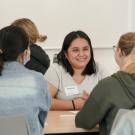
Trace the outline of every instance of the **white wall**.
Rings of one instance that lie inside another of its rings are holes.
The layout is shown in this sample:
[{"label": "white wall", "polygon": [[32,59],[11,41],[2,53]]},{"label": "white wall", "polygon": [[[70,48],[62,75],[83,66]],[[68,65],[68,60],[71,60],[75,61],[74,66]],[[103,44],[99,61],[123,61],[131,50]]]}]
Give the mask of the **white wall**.
[{"label": "white wall", "polygon": [[132,7],[134,0],[0,0],[0,28],[6,25],[8,25],[14,20],[18,18],[27,17],[31,19],[36,23],[38,27],[41,32],[47,34],[48,38],[45,48],[60,48],[64,38],[66,34],[73,30],[77,30],[80,29],[88,33],[92,41],[94,48],[109,48],[116,43],[118,37],[123,33],[131,30],[134,25],[132,23],[135,18],[133,12]]}]

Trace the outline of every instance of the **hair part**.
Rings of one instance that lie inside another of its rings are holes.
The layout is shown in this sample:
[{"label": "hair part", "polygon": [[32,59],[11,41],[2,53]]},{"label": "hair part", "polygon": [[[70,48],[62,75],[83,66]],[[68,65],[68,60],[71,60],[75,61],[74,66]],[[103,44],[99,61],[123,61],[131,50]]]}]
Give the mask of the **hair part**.
[{"label": "hair part", "polygon": [[66,52],[67,54],[68,49],[73,41],[78,38],[82,38],[86,40],[88,43],[90,47],[90,50],[91,58],[86,67],[82,73],[82,75],[90,75],[94,73],[96,73],[96,66],[94,58],[93,49],[91,43],[91,41],[87,34],[82,31],[73,31],[68,34],[67,35],[64,40],[63,43],[61,51],[59,52],[57,56],[58,64],[61,64],[66,71],[70,73],[71,77],[72,75],[73,77],[74,71],[71,64],[69,62],[65,55]]}]

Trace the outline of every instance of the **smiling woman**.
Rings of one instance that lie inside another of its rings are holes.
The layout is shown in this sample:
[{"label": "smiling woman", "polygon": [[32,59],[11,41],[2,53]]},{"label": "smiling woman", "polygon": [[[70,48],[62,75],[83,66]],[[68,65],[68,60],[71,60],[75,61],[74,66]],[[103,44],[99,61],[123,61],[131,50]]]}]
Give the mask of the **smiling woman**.
[{"label": "smiling woman", "polygon": [[72,31],[65,37],[61,51],[58,53],[57,58],[57,63],[54,63],[48,70],[45,75],[45,77],[49,83],[50,90],[53,98],[52,104],[52,108],[50,109],[57,110],[76,110],[81,109],[83,105],[87,99],[94,86],[95,86],[102,77],[102,76],[96,64],[94,59],[93,50],[90,39],[87,34],[82,31]]},{"label": "smiling woman", "polygon": [[74,40],[71,44],[68,50],[67,49],[67,53],[65,53],[65,55],[69,62],[72,66],[72,67],[74,70],[75,72],[78,68],[79,71],[79,69],[83,71],[88,63],[90,59],[90,48],[88,43],[87,40],[86,40],[82,38],[78,38]]}]

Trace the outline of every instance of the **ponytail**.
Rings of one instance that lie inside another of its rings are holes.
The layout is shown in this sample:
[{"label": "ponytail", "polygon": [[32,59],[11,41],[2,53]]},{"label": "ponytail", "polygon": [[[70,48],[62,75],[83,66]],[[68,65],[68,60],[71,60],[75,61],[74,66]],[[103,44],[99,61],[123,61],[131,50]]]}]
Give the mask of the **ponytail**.
[{"label": "ponytail", "polygon": [[37,39],[37,41],[42,42],[44,42],[47,38],[47,36],[45,35],[39,35]]},{"label": "ponytail", "polygon": [[126,57],[124,61],[124,63],[123,68],[122,66],[123,71],[130,73],[135,73],[135,47],[134,47],[129,55],[127,56]]},{"label": "ponytail", "polygon": [[25,51],[28,47],[29,43],[29,39],[25,31],[21,28],[14,26],[9,26],[2,28],[0,31],[0,75],[2,75],[3,66],[5,62],[17,61],[19,55]]}]

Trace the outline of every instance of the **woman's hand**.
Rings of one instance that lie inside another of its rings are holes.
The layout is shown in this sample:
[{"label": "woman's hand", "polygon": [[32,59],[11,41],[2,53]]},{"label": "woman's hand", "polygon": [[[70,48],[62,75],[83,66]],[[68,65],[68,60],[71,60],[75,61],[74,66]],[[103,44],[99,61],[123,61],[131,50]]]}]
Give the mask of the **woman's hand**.
[{"label": "woman's hand", "polygon": [[88,99],[89,95],[89,93],[85,91],[83,91],[82,98],[83,99],[86,101]]},{"label": "woman's hand", "polygon": [[85,91],[83,91],[82,97],[81,97],[74,99],[75,109],[78,110],[82,109],[82,108],[89,96],[89,94]]}]

